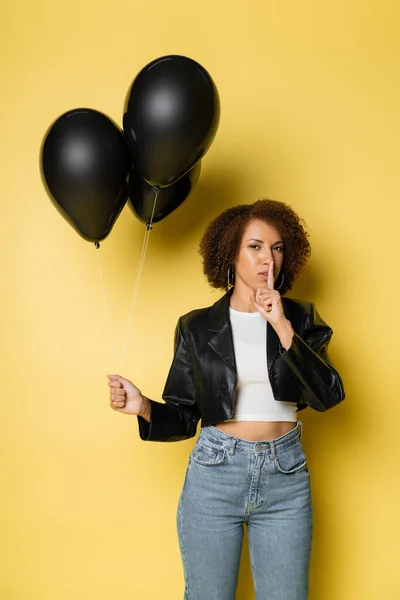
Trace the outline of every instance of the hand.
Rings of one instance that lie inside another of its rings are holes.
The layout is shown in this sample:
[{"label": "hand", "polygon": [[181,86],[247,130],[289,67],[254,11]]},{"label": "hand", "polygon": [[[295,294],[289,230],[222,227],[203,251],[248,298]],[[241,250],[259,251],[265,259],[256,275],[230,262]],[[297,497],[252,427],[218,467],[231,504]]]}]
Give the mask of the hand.
[{"label": "hand", "polygon": [[269,265],[268,273],[267,288],[257,288],[257,290],[253,290],[251,295],[250,300],[264,318],[273,325],[277,326],[283,323],[287,320],[285,316],[279,291],[274,289],[274,278],[273,273],[274,265],[272,260]]},{"label": "hand", "polygon": [[130,381],[118,375],[107,375],[109,380],[108,384],[110,388],[110,407],[117,411],[126,414],[138,415],[143,411],[144,403],[144,399],[139,389]]}]

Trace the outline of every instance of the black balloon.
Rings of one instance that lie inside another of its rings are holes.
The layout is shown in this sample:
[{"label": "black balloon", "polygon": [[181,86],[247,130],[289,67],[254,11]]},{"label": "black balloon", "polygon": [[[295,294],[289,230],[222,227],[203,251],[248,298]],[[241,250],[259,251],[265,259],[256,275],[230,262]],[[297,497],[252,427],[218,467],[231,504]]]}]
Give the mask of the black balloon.
[{"label": "black balloon", "polygon": [[129,196],[128,205],[132,208],[134,212],[143,222],[148,223],[153,213],[152,222],[159,222],[173,212],[177,207],[181,205],[194,189],[198,181],[201,169],[201,160],[195,166],[175,183],[167,187],[158,190],[155,208],[154,204],[156,192],[154,188],[144,180],[136,170],[132,170],[129,175],[128,186],[128,192]]},{"label": "black balloon", "polygon": [[175,182],[194,166],[203,157],[213,140],[219,124],[220,106],[218,91],[209,73],[197,62],[187,57],[171,55],[156,59],[143,68],[132,83],[125,102],[123,122],[125,137],[135,166],[147,182],[158,187],[166,187]]},{"label": "black balloon", "polygon": [[85,240],[93,242],[102,240],[109,234],[127,199],[127,176],[131,163],[129,153],[121,130],[106,114],[90,109],[83,108],[70,111],[62,115],[51,125],[44,138],[41,150],[41,174],[51,199],[60,213],[76,230]]}]

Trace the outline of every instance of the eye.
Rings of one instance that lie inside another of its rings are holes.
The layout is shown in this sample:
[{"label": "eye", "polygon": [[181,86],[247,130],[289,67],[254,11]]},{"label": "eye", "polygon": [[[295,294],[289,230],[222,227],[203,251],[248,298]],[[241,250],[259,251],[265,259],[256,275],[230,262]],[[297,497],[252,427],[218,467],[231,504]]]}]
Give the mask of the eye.
[{"label": "eye", "polygon": [[283,252],[283,247],[279,246],[275,246],[274,249],[279,250],[281,252]]},{"label": "eye", "polygon": [[261,247],[257,244],[253,244],[248,246],[251,248],[259,248]]}]

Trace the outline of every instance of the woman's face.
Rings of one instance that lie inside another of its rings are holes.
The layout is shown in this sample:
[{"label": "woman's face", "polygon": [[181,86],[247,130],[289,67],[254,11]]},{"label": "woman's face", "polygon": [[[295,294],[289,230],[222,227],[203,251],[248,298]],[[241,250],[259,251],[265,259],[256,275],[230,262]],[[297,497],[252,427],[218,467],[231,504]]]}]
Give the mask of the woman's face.
[{"label": "woman's face", "polygon": [[267,275],[270,262],[274,260],[274,282],[278,278],[283,262],[283,241],[278,230],[273,226],[259,219],[256,219],[249,222],[242,237],[239,253],[235,265],[235,286],[242,283],[255,290],[260,287],[267,287],[268,280]]}]

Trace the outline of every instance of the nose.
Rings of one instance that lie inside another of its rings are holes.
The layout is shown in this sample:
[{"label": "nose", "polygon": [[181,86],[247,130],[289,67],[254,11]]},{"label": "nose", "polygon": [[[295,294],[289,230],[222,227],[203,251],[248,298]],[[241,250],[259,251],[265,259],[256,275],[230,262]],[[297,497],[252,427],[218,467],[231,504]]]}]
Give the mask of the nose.
[{"label": "nose", "polygon": [[[272,254],[267,250],[265,250],[265,253],[263,257],[262,258],[262,264],[266,266],[267,269],[269,269],[271,261],[273,260]],[[274,266],[275,268],[275,265]]]},{"label": "nose", "polygon": [[270,262],[274,259],[273,258],[270,252],[266,251],[265,256],[263,258],[263,264],[267,264],[269,267]]}]

